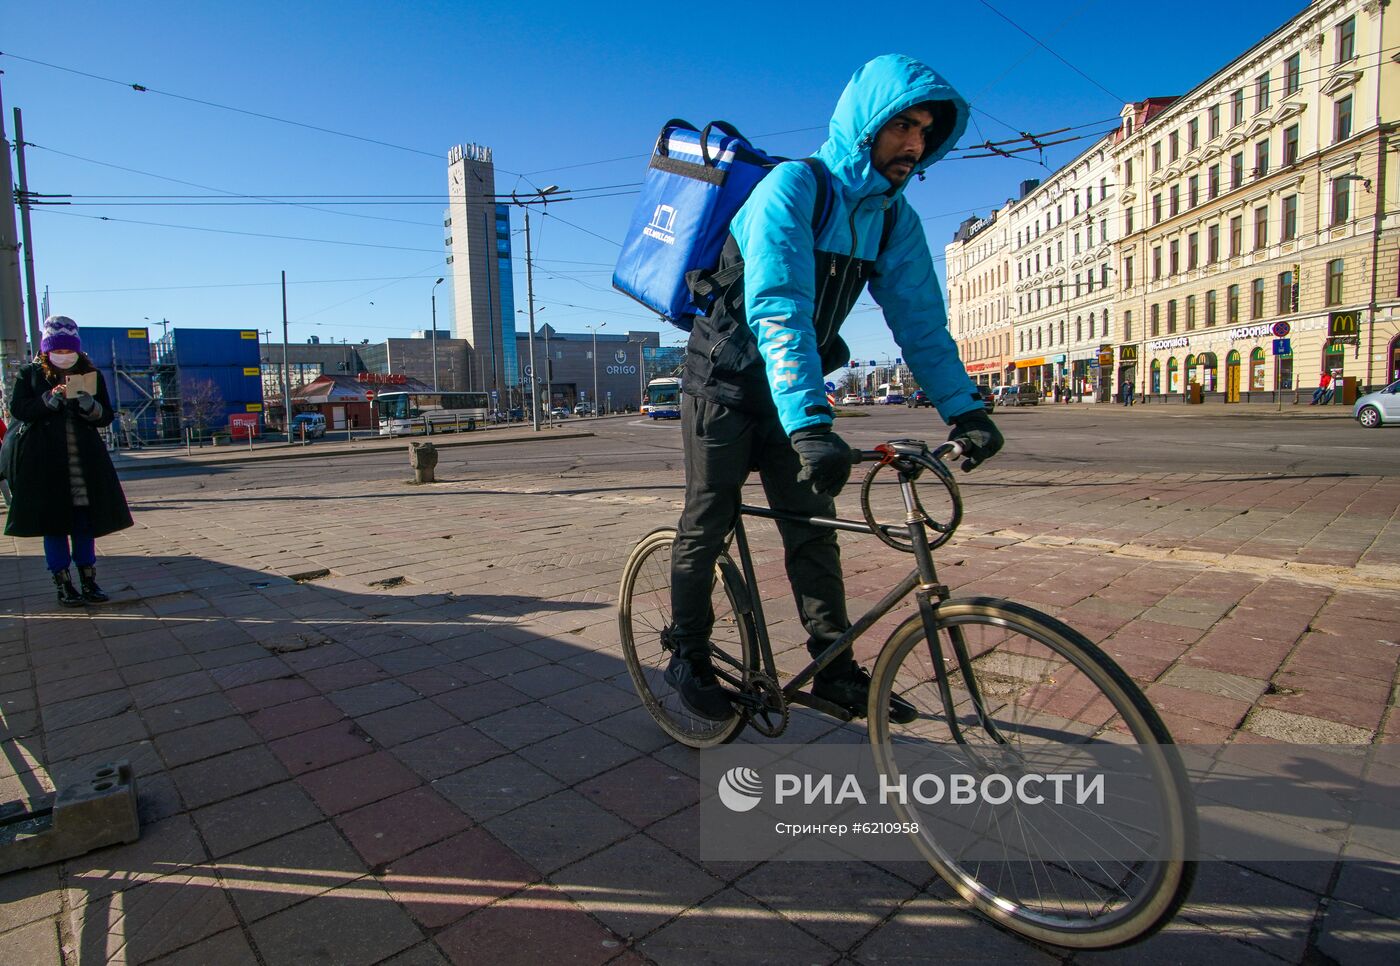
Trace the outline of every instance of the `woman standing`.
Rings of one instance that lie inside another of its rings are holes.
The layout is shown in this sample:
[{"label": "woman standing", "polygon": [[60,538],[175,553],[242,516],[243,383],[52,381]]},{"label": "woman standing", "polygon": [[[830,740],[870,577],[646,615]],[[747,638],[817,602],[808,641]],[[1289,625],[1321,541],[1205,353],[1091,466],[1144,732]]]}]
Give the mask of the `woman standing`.
[{"label": "woman standing", "polygon": [[[43,537],[47,565],[56,585],[58,602],[66,607],[105,602],[110,598],[97,585],[95,539],[133,524],[118,477],[97,429],[110,425],[114,417],[103,377],[82,352],[76,322],[65,316],[52,316],[45,320],[39,358],[19,371],[10,400],[12,417],[24,423],[24,435],[15,451],[10,480],[12,500],[4,533],[11,536]],[[81,589],[74,588],[68,568],[73,561],[78,567]],[[87,373],[93,373],[96,391],[86,392],[81,386]]]}]

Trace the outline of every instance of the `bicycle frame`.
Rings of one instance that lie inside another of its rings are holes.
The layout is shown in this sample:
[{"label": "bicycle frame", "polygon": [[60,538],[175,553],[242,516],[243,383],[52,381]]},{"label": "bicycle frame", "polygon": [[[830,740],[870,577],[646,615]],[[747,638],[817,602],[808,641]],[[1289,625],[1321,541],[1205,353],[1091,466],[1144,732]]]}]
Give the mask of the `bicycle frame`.
[{"label": "bicycle frame", "polygon": [[[781,687],[784,700],[848,718],[840,709],[802,690],[818,673],[852,648],[855,642],[911,593],[916,596],[947,722],[955,742],[966,744],[956,715],[949,674],[937,631],[937,608],[952,595],[947,587],[938,580],[925,518],[915,497],[914,482],[919,472],[893,462],[893,451],[860,452],[861,462],[874,461],[895,466],[906,512],[905,528],[915,560],[915,567],[883,598],[851,624],[850,628]],[[731,538],[738,552],[741,571],[746,586],[747,602],[765,673],[777,683],[778,675],[743,518],[748,516],[879,536],[871,523],[834,518],[812,517],[742,503]],[[981,728],[997,743],[1006,743],[985,707],[960,628],[948,628],[948,636]],[[891,524],[886,530],[901,529]]]}]

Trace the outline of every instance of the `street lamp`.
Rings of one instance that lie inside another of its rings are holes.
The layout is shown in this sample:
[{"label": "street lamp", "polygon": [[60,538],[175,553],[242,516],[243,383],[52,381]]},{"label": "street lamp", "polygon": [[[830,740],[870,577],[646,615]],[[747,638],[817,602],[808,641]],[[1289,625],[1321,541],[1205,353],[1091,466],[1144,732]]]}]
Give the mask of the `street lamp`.
[{"label": "street lamp", "polygon": [[434,283],[431,289],[432,321],[432,358],[433,388],[434,392],[439,392],[438,369],[436,345],[437,335],[435,305],[435,288],[443,282],[445,278],[439,277]]},{"label": "street lamp", "polygon": [[596,339],[597,329],[607,326],[605,321],[596,326],[584,326],[592,332],[593,342],[593,375],[594,393],[593,406],[595,419],[600,416],[597,370],[597,343]]},{"label": "street lamp", "polygon": [[[539,392],[538,388],[541,382],[536,364],[533,346],[534,322],[532,313],[530,320],[530,351],[531,406],[533,411],[533,424],[535,431],[539,430],[540,408]],[[546,345],[545,349],[546,355],[545,365],[548,366],[548,332],[545,333]],[[533,309],[533,313],[542,313],[548,307],[543,306]],[[517,310],[517,314],[528,314],[523,310]]]}]

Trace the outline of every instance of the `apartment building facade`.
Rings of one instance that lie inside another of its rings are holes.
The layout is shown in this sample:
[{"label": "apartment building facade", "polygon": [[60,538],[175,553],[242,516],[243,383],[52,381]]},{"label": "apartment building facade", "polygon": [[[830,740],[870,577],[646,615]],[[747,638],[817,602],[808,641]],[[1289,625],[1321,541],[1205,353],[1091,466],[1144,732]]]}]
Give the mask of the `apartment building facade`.
[{"label": "apartment building facade", "polygon": [[1200,397],[1234,402],[1289,397],[1315,387],[1322,371],[1337,371],[1372,385],[1400,377],[1400,342],[1397,338],[1397,220],[1384,205],[1396,193],[1394,164],[1387,164],[1397,112],[1394,92],[1400,69],[1389,56],[1399,35],[1379,0],[1319,0],[1196,88],[1155,111],[1128,104],[1111,155],[1121,184],[1117,257],[1122,338],[1118,350],[1118,388],[1131,379],[1142,397],[1169,399]]},{"label": "apartment building facade", "polygon": [[1113,343],[1114,300],[1117,287],[1113,266],[1113,241],[1117,187],[1113,179],[1112,141],[1105,137],[1021,199],[1008,213],[1007,235],[1011,245],[1013,300],[1012,362],[1015,382],[1067,387],[1076,398],[1107,398],[1110,384],[1100,373],[1100,357]]},{"label": "apartment building facade", "polygon": [[1013,203],[1009,201],[1004,208],[993,212],[987,218],[972,217],[961,224],[952,242],[945,246],[945,262],[948,278],[948,317],[951,330],[967,372],[981,386],[995,387],[1003,384],[1012,361],[1012,267],[1006,239],[1006,221],[1003,216]]}]

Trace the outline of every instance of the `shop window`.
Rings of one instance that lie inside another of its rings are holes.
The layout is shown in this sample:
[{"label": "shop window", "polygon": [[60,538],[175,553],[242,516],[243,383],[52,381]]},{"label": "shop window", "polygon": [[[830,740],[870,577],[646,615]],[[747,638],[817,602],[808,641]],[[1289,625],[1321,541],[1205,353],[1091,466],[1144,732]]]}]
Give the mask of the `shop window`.
[{"label": "shop window", "polygon": [[1263,349],[1257,347],[1251,352],[1250,363],[1250,380],[1249,385],[1251,391],[1265,391],[1265,354]]},{"label": "shop window", "polygon": [[1281,391],[1294,389],[1293,357],[1290,355],[1277,357],[1278,384],[1277,388]]},{"label": "shop window", "polygon": [[1154,359],[1151,364],[1151,393],[1156,394],[1161,394],[1161,365],[1160,361]]},{"label": "shop window", "polygon": [[1197,364],[1196,356],[1189,355],[1185,357],[1182,369],[1182,387],[1184,392],[1189,387],[1191,383],[1200,381],[1196,370]]},{"label": "shop window", "polygon": [[1180,384],[1178,367],[1178,363],[1175,357],[1170,357],[1167,362],[1167,392],[1172,393],[1176,393],[1180,391]]},{"label": "shop window", "polygon": [[1204,353],[1199,358],[1198,362],[1200,369],[1199,382],[1200,380],[1204,392],[1209,393],[1217,391],[1217,373],[1218,361],[1215,353]]}]

